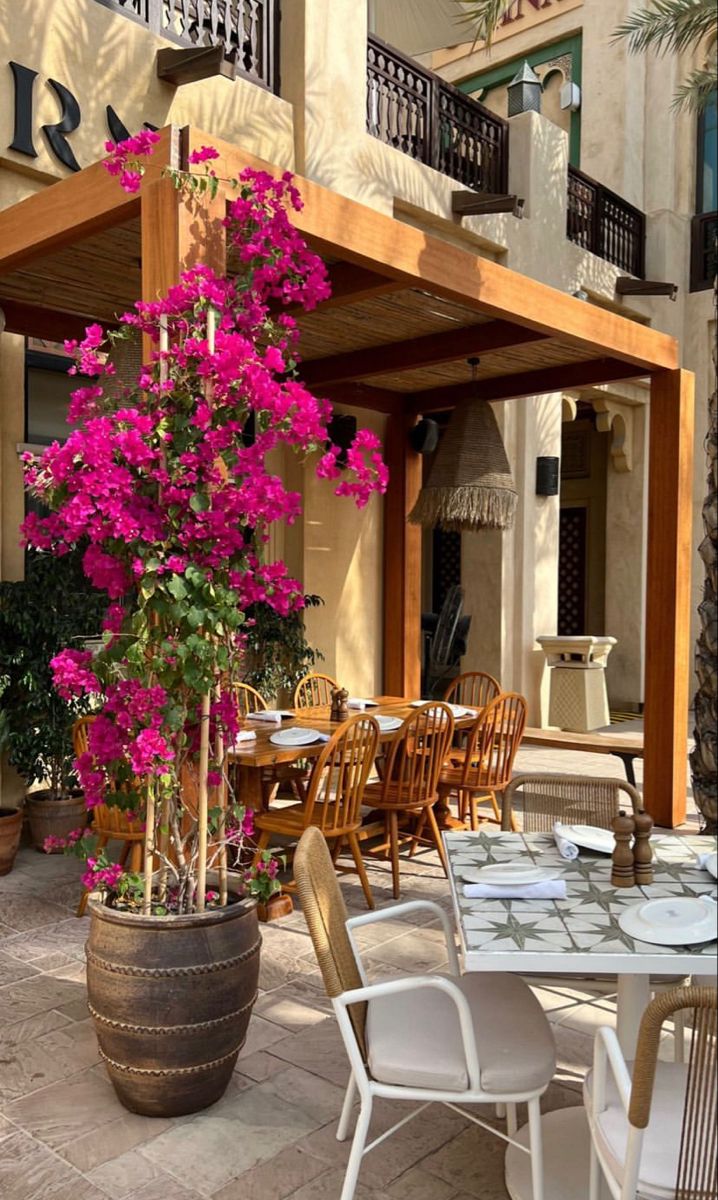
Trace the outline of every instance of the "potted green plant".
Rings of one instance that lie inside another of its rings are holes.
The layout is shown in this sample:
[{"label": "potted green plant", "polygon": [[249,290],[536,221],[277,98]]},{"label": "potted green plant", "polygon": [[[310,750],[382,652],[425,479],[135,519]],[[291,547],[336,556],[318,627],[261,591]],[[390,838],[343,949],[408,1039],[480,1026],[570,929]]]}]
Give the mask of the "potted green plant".
[{"label": "potted green plant", "polygon": [[[112,600],[104,622],[103,647],[97,652],[68,649],[53,659],[54,684],[63,696],[99,700],[77,768],[88,806],[107,804],[133,809],[146,826],[144,870],[134,876],[92,852],[90,840],[82,836],[75,844],[89,853],[85,884],[97,883],[103,895],[90,903],[91,925],[87,951],[89,1001],[103,1056],[119,1097],[132,1111],[170,1116],[203,1108],[223,1094],[245,1035],[257,985],[259,942],[255,899],[266,900],[276,889],[277,864],[265,855],[236,874],[228,870],[228,848],[244,846],[252,821],[233,794],[227,762],[240,723],[237,684],[245,672],[246,614],[251,605],[266,604],[283,619],[302,608],[302,588],[281,562],[266,562],[260,554],[272,521],[295,519],[301,499],[267,468],[268,453],[284,443],[305,455],[321,451],[316,470],[322,477],[339,479],[335,450],[326,450],[330,405],[311,396],[296,378],[298,327],[282,305],[311,305],[328,294],[324,264],[305,247],[286,210],[301,203],[290,179],[247,169],[236,182],[225,225],[239,274],[230,280],[201,265],[186,271],[167,296],[124,315],[120,324],[151,337],[157,349],[119,401],[102,388],[112,366],[103,329],[90,325],[81,344],[66,344],[89,383],[74,392],[68,418],[76,425],[64,446],[50,447],[40,462],[28,463],[27,486],[51,515],[27,517],[23,531],[29,543],[62,554],[86,536],[83,570]],[[334,490],[363,504],[387,483],[375,435],[361,430],[348,454],[349,468]],[[107,165],[129,191],[140,186],[139,157],[151,151],[157,136],[148,130],[113,149]],[[177,187],[216,194],[219,184],[211,169],[217,152],[207,146],[189,156],[198,173],[170,171]],[[253,417],[253,440],[243,434]]]},{"label": "potted green plant", "polygon": [[[266,603],[258,603],[247,610],[245,659],[246,665],[245,681],[255,688],[267,699],[276,698],[279,704],[290,703],[297,683],[324,657],[307,642],[302,609],[282,616]],[[308,594],[303,597],[303,608],[320,606],[324,603],[320,595]]]},{"label": "potted green plant", "polygon": [[104,597],[90,586],[83,572],[77,551],[58,559],[43,551],[28,551],[25,580],[0,582],[0,748],[28,786],[26,805],[35,849],[43,850],[47,836],[64,837],[84,819],[84,806],[74,767],[71,731],[73,720],[89,707],[87,699],[65,700],[53,687],[51,659],[73,641],[98,631],[106,603]]}]

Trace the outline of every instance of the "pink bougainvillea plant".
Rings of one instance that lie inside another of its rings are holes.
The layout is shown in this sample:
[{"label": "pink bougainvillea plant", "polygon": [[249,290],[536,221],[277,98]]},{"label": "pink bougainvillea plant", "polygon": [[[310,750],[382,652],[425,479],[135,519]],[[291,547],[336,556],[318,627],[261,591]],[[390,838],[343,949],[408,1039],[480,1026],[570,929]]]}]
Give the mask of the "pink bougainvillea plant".
[{"label": "pink bougainvillea plant", "polygon": [[[251,835],[251,818],[232,789],[226,758],[240,725],[235,685],[242,672],[244,610],[261,600],[284,615],[301,607],[303,589],[281,563],[265,559],[270,524],[297,520],[301,500],[268,465],[268,456],[282,446],[315,458],[315,471],[361,507],[388,482],[376,435],[360,429],[341,473],[328,439],[329,403],[311,395],[298,379],[298,328],[286,305],[310,309],[329,295],[326,269],[293,227],[289,211],[302,205],[291,179],[246,169],[233,185],[225,222],[236,275],[220,276],[204,264],[188,269],[168,294],[122,315],[118,333],[91,324],[82,343],[65,343],[84,382],[73,394],[67,420],[75,425],[63,445],[56,443],[25,467],[28,489],[50,512],[27,517],[23,529],[27,544],[61,555],[82,543],[84,573],[110,598],[100,652],[67,649],[53,660],[54,680],[62,696],[98,696],[87,749],[75,763],[89,807],[110,803],[140,814],[147,827],[145,870],[140,880],[143,911],[201,912],[207,903],[226,903],[227,847]],[[151,153],[158,136],[147,131],[110,149],[106,167],[129,192],[141,187],[142,159]],[[155,348],[134,386],[107,388],[116,340],[148,334]],[[217,193],[216,150],[206,146],[190,157],[196,172],[167,172],[201,204],[203,192]],[[246,876],[246,889],[264,897],[276,888],[276,866],[268,858]],[[118,895],[128,890],[120,872],[100,857],[87,870]],[[219,866],[219,893],[207,892],[207,870]]]}]

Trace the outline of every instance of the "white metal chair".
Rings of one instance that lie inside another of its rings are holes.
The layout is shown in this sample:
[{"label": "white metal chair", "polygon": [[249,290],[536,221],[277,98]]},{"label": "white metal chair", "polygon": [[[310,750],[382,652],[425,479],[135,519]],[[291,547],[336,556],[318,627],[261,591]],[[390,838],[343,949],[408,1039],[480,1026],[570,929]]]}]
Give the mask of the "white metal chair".
[{"label": "white metal chair", "polygon": [[[352,1067],[336,1138],[347,1139],[353,1104],[358,1091],[360,1107],[340,1200],[353,1199],[363,1156],[431,1104],[438,1101],[511,1144],[517,1127],[516,1104],[528,1103],[533,1200],[544,1200],[540,1100],[555,1071],[555,1046],[548,1021],[529,988],[516,975],[482,972],[461,977],[454,938],[448,916],[432,901],[413,900],[349,919],[326,842],[318,828],[310,827],[301,837],[294,859],[295,879],[322,974]],[[392,919],[427,910],[440,920],[445,936],[450,975],[409,976],[369,985],[352,934],[369,922]],[[419,1101],[419,1107],[367,1145],[374,1098]],[[458,1103],[506,1105],[507,1136],[462,1107]]]},{"label": "white metal chair", "polygon": [[[584,1097],[592,1139],[591,1156],[590,1200],[600,1200],[602,1175],[614,1200],[716,1200],[718,1189],[716,1166],[716,1022],[718,993],[714,987],[678,987],[655,998],[644,1011],[634,1063],[626,1063],[614,1029],[603,1027],[596,1031],[594,1065],[584,1084]],[[692,1008],[694,1020],[689,1063],[658,1061],[659,1044],[665,1020]]]}]

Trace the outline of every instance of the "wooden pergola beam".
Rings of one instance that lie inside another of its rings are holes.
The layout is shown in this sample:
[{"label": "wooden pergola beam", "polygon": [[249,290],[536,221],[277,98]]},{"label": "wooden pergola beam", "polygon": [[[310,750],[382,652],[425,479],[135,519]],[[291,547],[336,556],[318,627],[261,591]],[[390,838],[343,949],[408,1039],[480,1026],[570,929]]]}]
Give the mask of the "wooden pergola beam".
[{"label": "wooden pergola beam", "polygon": [[[77,173],[32,195],[0,212],[0,276],[32,260],[37,260],[45,255],[129,220],[138,214],[140,209],[140,195],[127,195],[120,187],[117,178],[110,176],[102,163],[98,162]],[[143,189],[159,178],[165,165],[180,166],[180,130],[171,126],[164,129],[146,168]]]},{"label": "wooden pergola beam", "polygon": [[0,294],[0,307],[5,319],[5,330],[10,333],[60,342],[66,339],[83,339],[86,326],[98,320],[96,316],[89,314],[85,316],[63,312],[10,299],[4,299]]},{"label": "wooden pergola beam", "polygon": [[414,370],[544,339],[544,335],[503,320],[497,320],[349,352],[314,360],[304,365],[301,372],[305,383],[311,387],[387,374]]},{"label": "wooden pergola beam", "polygon": [[350,381],[345,383],[313,388],[314,394],[332,401],[332,403],[350,407],[354,407],[384,413],[395,413],[404,411],[404,393],[377,388]]},{"label": "wooden pergola beam", "polygon": [[[401,281],[407,287],[417,287],[499,319],[509,320],[550,337],[587,349],[597,357],[615,357],[648,371],[678,368],[678,350],[675,338],[581,300],[454,245],[302,177],[295,178],[302,196],[303,208],[291,216],[294,224],[321,254],[346,260]],[[247,167],[273,172],[276,168],[227,142],[192,128],[188,134],[191,150],[209,142],[219,151],[218,174],[233,178]]]},{"label": "wooden pergola beam", "polygon": [[401,283],[377,272],[348,262],[332,263],[328,268],[331,290],[331,296],[317,305],[317,309],[322,311],[334,308],[343,307],[395,292],[403,287]]},{"label": "wooden pergola beam", "polygon": [[478,397],[492,401],[499,401],[618,381],[645,375],[645,370],[628,366],[623,362],[612,359],[597,359],[519,373],[486,378],[441,388],[434,388],[413,394],[407,398],[407,410],[415,414],[452,410],[462,400]]}]

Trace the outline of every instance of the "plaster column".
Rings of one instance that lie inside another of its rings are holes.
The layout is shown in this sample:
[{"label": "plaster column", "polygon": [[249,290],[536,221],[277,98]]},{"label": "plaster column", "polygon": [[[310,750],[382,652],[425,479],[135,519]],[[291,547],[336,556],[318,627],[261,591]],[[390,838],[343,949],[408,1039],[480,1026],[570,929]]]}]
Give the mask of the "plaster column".
[{"label": "plaster column", "polygon": [[517,223],[523,236],[516,237],[507,266],[562,290],[565,286],[564,248],[566,243],[568,140],[566,133],[540,114],[527,111],[509,119],[509,190],[525,199],[524,220]]},{"label": "plaster column", "polygon": [[647,481],[647,457],[648,411],[646,405],[626,408],[626,416],[632,423],[632,462],[629,470],[618,470],[614,461],[609,461],[606,497],[605,633],[619,639],[607,662],[607,686],[611,703],[615,706],[643,701],[644,645],[643,631],[645,616]]}]

